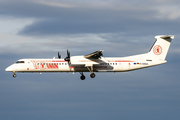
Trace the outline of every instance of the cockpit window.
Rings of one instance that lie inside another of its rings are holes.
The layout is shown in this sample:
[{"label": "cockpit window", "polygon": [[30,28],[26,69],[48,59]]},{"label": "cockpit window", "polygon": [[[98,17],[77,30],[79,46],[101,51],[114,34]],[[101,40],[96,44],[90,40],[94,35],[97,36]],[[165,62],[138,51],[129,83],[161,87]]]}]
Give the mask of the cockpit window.
[{"label": "cockpit window", "polygon": [[16,64],[21,63],[25,63],[25,61],[17,61]]}]

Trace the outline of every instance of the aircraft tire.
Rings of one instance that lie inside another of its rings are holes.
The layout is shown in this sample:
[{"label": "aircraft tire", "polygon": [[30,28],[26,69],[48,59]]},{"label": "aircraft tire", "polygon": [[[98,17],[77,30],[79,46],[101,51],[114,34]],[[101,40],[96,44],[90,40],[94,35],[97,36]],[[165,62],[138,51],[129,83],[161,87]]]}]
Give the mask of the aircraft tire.
[{"label": "aircraft tire", "polygon": [[14,79],[17,75],[15,74],[13,74]]},{"label": "aircraft tire", "polygon": [[95,76],[94,72],[93,74],[92,72],[90,75],[91,78],[94,78]]},{"label": "aircraft tire", "polygon": [[79,78],[82,80],[85,80],[86,77],[83,75]]}]

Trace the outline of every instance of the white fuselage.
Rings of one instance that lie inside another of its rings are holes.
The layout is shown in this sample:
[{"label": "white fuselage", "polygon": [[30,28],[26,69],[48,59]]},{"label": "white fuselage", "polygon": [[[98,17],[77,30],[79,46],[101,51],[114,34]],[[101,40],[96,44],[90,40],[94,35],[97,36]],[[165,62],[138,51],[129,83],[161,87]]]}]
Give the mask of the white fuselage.
[{"label": "white fuselage", "polygon": [[82,56],[74,56],[76,60],[71,60],[74,62],[70,63],[69,63],[63,59],[23,59],[17,60],[21,62],[17,62],[6,68],[6,71],[13,72],[89,72],[86,66],[87,65],[92,65],[93,69],[93,72],[121,72],[134,70],[152,66],[162,64],[166,62],[167,61],[156,61],[144,59],[139,58],[143,55],[138,55],[140,56],[134,56],[119,58],[121,57],[109,57],[105,58],[103,57],[100,59],[91,60],[87,59]]},{"label": "white fuselage", "polygon": [[[122,72],[134,70],[153,66],[165,63],[167,62],[165,59],[171,43],[172,39],[174,39],[174,36],[170,35],[166,35],[168,36],[155,36],[156,40],[151,48],[148,53],[131,56],[125,57],[102,57],[102,50],[100,50],[84,56],[70,56],[70,51],[69,53],[67,49],[67,56],[65,59],[21,59],[7,68],[6,67],[6,71],[13,72],[13,77],[16,77],[16,72],[68,72],[80,72],[81,76],[81,80],[85,80],[85,75],[84,77],[83,72],[91,72],[90,77],[94,79],[95,75],[94,72]],[[60,58],[60,56],[58,52],[58,57]]]}]

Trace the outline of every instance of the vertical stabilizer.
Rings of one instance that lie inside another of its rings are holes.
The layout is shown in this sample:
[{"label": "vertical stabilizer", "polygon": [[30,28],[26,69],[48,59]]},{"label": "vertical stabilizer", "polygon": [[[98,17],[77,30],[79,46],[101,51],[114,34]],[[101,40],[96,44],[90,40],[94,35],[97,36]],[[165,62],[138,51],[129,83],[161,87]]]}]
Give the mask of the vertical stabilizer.
[{"label": "vertical stabilizer", "polygon": [[172,39],[174,39],[174,36],[172,35],[164,35],[160,36],[155,36],[156,40],[152,47],[151,48],[147,55],[147,59],[156,60],[162,60],[164,61],[165,59],[170,46]]}]

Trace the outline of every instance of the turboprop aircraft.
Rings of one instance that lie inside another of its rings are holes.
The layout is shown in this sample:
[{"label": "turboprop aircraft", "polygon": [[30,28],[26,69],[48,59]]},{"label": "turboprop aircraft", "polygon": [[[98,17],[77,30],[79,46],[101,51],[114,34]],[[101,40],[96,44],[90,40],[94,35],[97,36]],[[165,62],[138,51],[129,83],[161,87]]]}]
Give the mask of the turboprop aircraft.
[{"label": "turboprop aircraft", "polygon": [[165,59],[170,46],[171,42],[174,37],[173,35],[162,35],[160,36],[155,36],[156,40],[149,51],[149,52],[142,54],[132,56],[122,57],[103,57],[103,53],[102,55],[103,50],[99,50],[90,54],[82,56],[70,56],[70,53],[67,49],[67,57],[61,60],[61,56],[58,51],[58,58],[48,59],[21,59],[16,62],[5,69],[5,70],[9,72],[13,72],[13,76],[15,79],[16,75],[15,72],[32,72],[30,73],[39,72],[40,74],[43,72],[70,72],[75,73],[73,72],[78,72],[81,74],[80,79],[83,80],[85,79],[83,72],[91,72],[90,77],[92,78],[96,77],[94,72],[123,72],[135,70],[145,68],[162,64],[167,62]]}]

